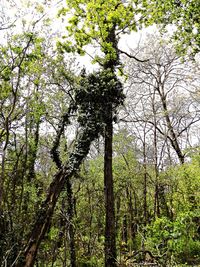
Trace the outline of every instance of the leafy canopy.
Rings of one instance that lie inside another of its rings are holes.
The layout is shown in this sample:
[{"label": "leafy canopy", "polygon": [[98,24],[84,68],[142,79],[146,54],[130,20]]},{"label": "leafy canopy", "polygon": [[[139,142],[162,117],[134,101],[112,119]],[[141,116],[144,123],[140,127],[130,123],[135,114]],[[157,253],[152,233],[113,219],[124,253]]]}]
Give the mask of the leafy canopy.
[{"label": "leafy canopy", "polygon": [[[120,33],[128,33],[133,30],[136,31],[137,29],[137,25],[135,17],[136,11],[136,4],[131,0],[124,1],[120,0],[98,0],[94,1],[88,0],[66,0],[67,8],[63,8],[59,13],[61,15],[66,15],[67,13],[71,15],[68,21],[68,24],[66,28],[68,32],[68,40],[64,43],[63,48],[68,52],[77,52],[82,55],[85,53],[85,46],[89,44],[95,44],[99,46],[105,57],[106,54],[107,60],[112,57],[116,58],[116,51]],[[115,45],[109,41],[109,34],[114,30],[115,36]],[[102,63],[102,58],[96,56],[94,60]],[[69,37],[73,37],[73,41],[69,41]]]},{"label": "leafy canopy", "polygon": [[150,25],[154,23],[161,24],[166,28],[166,26],[171,25],[176,26],[172,28],[174,32],[173,37],[177,45],[178,51],[183,54],[187,52],[194,55],[200,51],[200,1],[198,0],[165,0],[167,1],[159,0],[144,0],[143,3],[144,12],[146,13],[145,24],[146,26]]}]

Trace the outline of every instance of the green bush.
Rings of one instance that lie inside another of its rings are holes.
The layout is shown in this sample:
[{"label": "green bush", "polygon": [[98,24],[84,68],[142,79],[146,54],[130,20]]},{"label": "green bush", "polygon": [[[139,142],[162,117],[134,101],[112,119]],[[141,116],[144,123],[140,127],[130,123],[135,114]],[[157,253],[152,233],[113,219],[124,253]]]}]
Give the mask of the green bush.
[{"label": "green bush", "polygon": [[188,264],[196,264],[200,263],[199,253],[200,249],[200,243],[198,235],[198,226],[195,221],[196,215],[194,212],[189,212],[185,213],[180,213],[177,218],[173,221],[165,217],[157,218],[151,225],[147,227],[147,235],[146,244],[147,248],[164,261],[166,262],[172,259],[177,263]]}]

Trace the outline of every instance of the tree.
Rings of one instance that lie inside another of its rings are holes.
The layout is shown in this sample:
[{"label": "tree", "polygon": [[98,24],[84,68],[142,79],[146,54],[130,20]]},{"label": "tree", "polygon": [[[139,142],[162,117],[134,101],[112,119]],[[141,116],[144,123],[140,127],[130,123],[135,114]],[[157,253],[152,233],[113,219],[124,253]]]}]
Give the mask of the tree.
[{"label": "tree", "polygon": [[[27,188],[32,182],[33,188],[36,184],[35,173],[35,167],[36,157],[38,150],[39,134],[39,130],[41,122],[41,118],[44,113],[44,107],[41,95],[43,84],[41,74],[44,69],[42,66],[43,60],[41,57],[43,51],[42,44],[42,39],[32,33],[26,34],[16,35],[11,38],[9,45],[1,45],[1,58],[2,68],[0,76],[1,78],[0,82],[1,90],[0,96],[1,112],[0,119],[1,131],[0,146],[3,152],[1,156],[1,209],[2,221],[6,226],[2,231],[4,241],[1,248],[3,254],[9,254],[0,259],[1,262],[7,261],[8,265],[16,255],[17,248],[16,244],[20,244],[26,234],[27,227],[25,226],[24,219],[25,209],[28,213],[34,206],[28,206],[31,195]],[[18,223],[16,226],[16,218],[18,218]]]},{"label": "tree", "polygon": [[[51,184],[46,199],[42,204],[40,210],[38,211],[37,218],[28,243],[24,251],[25,261],[20,257],[17,266],[23,264],[26,266],[33,266],[38,248],[49,227],[54,209],[61,191],[65,187],[66,181],[76,173],[80,165],[88,153],[92,141],[96,138],[102,130],[102,126],[107,121],[107,113],[105,113],[105,108],[111,100],[115,109],[120,104],[123,98],[121,87],[121,83],[109,72],[102,72],[93,74],[88,77],[83,77],[78,87],[74,96],[75,102],[73,100],[67,113],[63,116],[60,127],[57,133],[58,142],[65,125],[68,121],[71,113],[77,110],[79,114],[78,121],[80,125],[80,131],[74,147],[74,150],[70,153],[68,161],[61,166],[60,165],[59,153],[54,153],[58,150],[55,150],[53,154],[55,163],[56,161],[60,167],[58,171],[54,176],[53,182]],[[104,86],[109,84],[109,90]]]},{"label": "tree", "polygon": [[[100,55],[94,55],[94,61],[99,63],[104,70],[109,70],[114,74],[116,70],[120,65],[119,56],[122,52],[118,46],[119,39],[121,34],[137,29],[137,25],[135,16],[137,12],[137,7],[130,1],[96,1],[95,3],[90,1],[77,1],[67,1],[67,7],[71,10],[73,10],[73,16],[68,21],[69,23],[67,27],[69,37],[73,37],[73,40],[65,42],[62,46],[67,52],[77,52],[80,54],[85,54],[85,46],[92,44],[98,45],[100,49]],[[112,103],[109,103],[107,109],[107,121],[105,125],[105,131],[104,135],[105,139],[104,170],[105,194],[106,223],[105,230],[105,266],[116,266],[116,253],[115,230],[115,222],[114,199],[113,186],[112,163],[112,145],[113,127],[112,123],[113,119],[113,110]],[[60,13],[66,15],[67,10],[63,8]]]},{"label": "tree", "polygon": [[[11,265],[14,263],[19,251],[27,237],[30,225],[35,216],[40,205],[45,185],[44,181],[50,184],[51,176],[42,174],[41,170],[42,160],[40,156],[43,152],[44,144],[50,142],[51,138],[51,134],[45,136],[44,131],[46,125],[51,123],[55,124],[58,119],[58,113],[61,117],[64,110],[60,106],[64,107],[69,98],[68,91],[73,78],[72,69],[73,64],[69,63],[71,70],[69,71],[68,63],[49,46],[49,41],[45,41],[36,34],[30,33],[15,35],[9,38],[9,44],[1,45],[0,52],[1,67],[0,80],[0,103],[1,107],[0,120],[0,147],[3,152],[1,159],[1,175],[0,180],[2,194],[0,194],[1,198],[1,248],[0,263]],[[44,164],[49,173],[53,174],[52,162],[50,167]],[[55,103],[53,99],[54,93],[60,102],[52,108]],[[48,157],[47,151],[45,156]]]},{"label": "tree", "polygon": [[[128,65],[127,69],[130,82],[132,88],[134,88],[137,83],[137,95],[134,93],[136,103],[137,113],[134,109],[131,113],[134,118],[133,121],[136,123],[148,122],[149,127],[155,127],[158,134],[162,136],[171,146],[177,155],[180,163],[184,163],[185,156],[183,150],[187,148],[190,144],[187,137],[190,130],[199,121],[198,110],[196,107],[196,101],[191,99],[190,91],[189,87],[194,88],[197,73],[195,77],[194,67],[181,63],[173,48],[162,40],[159,41],[157,36],[153,36],[149,40],[149,45],[140,48],[140,51],[147,53],[147,57],[151,58],[148,62],[135,64],[134,61]],[[185,136],[185,142],[183,142],[184,134],[187,133]],[[155,38],[157,38],[158,42],[155,42]],[[139,110],[141,110],[143,114],[140,114]],[[190,86],[188,83],[190,80]]]}]

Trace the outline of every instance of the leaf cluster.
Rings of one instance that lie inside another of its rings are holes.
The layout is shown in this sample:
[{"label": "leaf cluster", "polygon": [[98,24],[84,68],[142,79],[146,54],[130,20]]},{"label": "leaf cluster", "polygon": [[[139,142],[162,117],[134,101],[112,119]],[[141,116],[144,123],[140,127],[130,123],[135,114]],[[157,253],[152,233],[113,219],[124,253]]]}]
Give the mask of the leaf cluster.
[{"label": "leaf cluster", "polygon": [[151,24],[155,23],[161,25],[164,30],[169,25],[173,26],[173,39],[177,45],[177,49],[179,53],[184,54],[188,52],[192,55],[194,55],[200,51],[200,39],[199,35],[200,29],[200,20],[199,1],[193,0],[188,1],[182,0],[173,1],[171,0],[164,1],[160,0],[159,1],[155,0],[149,1],[143,1],[143,5],[145,10],[145,26],[153,25]]}]

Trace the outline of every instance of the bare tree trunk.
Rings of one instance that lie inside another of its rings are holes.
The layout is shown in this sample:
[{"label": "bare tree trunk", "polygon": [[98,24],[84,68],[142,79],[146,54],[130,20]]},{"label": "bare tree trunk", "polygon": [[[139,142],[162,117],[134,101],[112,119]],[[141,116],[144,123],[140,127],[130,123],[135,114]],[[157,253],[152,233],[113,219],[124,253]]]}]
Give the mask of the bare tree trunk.
[{"label": "bare tree trunk", "polygon": [[143,227],[144,225],[142,233],[143,231],[142,247],[143,253],[142,258],[143,256],[143,261],[145,261],[145,246],[146,234],[147,216],[147,174],[148,176],[147,169],[147,156],[146,139],[146,135],[147,133],[146,128],[147,124],[145,122],[143,137],[143,168],[144,172],[143,183]]},{"label": "bare tree trunk", "polygon": [[174,149],[176,153],[181,164],[184,164],[184,154],[183,154],[177,139],[177,137],[170,119],[169,112],[168,110],[166,97],[164,91],[164,85],[160,85],[161,87],[160,89],[158,86],[157,90],[160,96],[160,97],[162,104],[163,107],[165,120],[168,128],[169,133],[168,137],[172,146]]},{"label": "bare tree trunk", "polygon": [[116,233],[115,222],[114,198],[113,182],[112,163],[112,140],[113,134],[112,115],[112,111],[110,111],[109,117],[110,117],[108,122],[105,128],[105,144],[104,165],[104,179],[105,201],[106,219],[105,226],[105,267],[115,267],[116,265],[116,242],[115,237]]},{"label": "bare tree trunk", "polygon": [[76,255],[75,244],[74,233],[73,218],[74,214],[73,199],[73,195],[71,183],[69,179],[67,181],[67,193],[68,207],[67,211],[68,215],[69,226],[68,227],[69,237],[70,255],[71,267],[76,267]]},{"label": "bare tree trunk", "polygon": [[125,244],[125,246],[127,246],[128,240],[128,227],[127,220],[127,216],[126,213],[123,217],[122,230],[122,240]]},{"label": "bare tree trunk", "polygon": [[[128,204],[128,211],[130,215],[130,220],[129,218],[130,227],[129,225],[130,231],[131,240],[133,241],[133,245],[135,246],[135,239],[137,231],[137,219],[136,219],[138,211],[137,210],[137,203],[136,194],[134,190],[129,192],[129,188],[126,189],[126,193]],[[133,193],[134,199],[134,208],[133,205],[132,195]]]},{"label": "bare tree trunk", "polygon": [[[143,207],[144,226],[146,227],[147,223],[147,168],[146,151],[146,143],[145,143],[146,141],[144,136],[143,151],[143,163],[144,173],[144,177],[143,194],[143,200],[144,198]],[[144,238],[145,236],[145,230],[144,232]]]},{"label": "bare tree trunk", "polygon": [[158,146],[157,129],[157,116],[155,104],[156,104],[155,99],[156,95],[155,94],[155,90],[154,90],[152,98],[152,108],[154,117],[153,118],[154,123],[153,136],[154,157],[154,163],[155,181],[155,185],[154,202],[154,218],[155,220],[156,216],[160,216],[159,198],[159,183],[158,179],[159,175],[158,164]]}]

